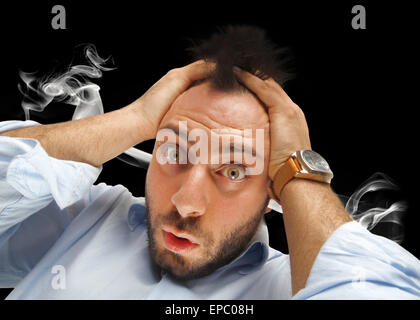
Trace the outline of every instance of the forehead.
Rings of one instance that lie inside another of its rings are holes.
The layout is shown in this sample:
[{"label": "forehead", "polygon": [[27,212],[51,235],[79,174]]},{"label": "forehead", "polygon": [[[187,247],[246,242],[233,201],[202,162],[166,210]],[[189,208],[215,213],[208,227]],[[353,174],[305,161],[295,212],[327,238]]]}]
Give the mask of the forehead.
[{"label": "forehead", "polygon": [[162,120],[160,127],[179,121],[187,121],[188,129],[199,127],[205,129],[224,129],[228,128],[239,129],[267,129],[269,123],[267,114],[259,100],[253,95],[249,93],[238,92],[228,93],[219,91],[212,88],[209,83],[205,82],[191,88],[178,97],[174,102]]}]

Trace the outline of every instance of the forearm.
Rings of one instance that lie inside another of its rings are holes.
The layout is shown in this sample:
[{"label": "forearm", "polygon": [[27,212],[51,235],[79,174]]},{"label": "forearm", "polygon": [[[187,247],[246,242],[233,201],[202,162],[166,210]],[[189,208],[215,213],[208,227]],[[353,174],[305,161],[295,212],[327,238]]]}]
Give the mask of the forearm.
[{"label": "forearm", "polygon": [[44,125],[25,128],[0,133],[0,135],[14,137],[34,138],[38,140],[49,156],[59,159],[78,161],[98,166],[108,161],[122,153],[129,148],[149,138],[149,135],[146,130],[142,131],[142,118],[131,105],[123,108],[103,114],[81,119],[54,124]]},{"label": "forearm", "polygon": [[329,185],[302,179],[294,179],[286,184],[280,195],[280,199],[283,209],[283,215],[287,239],[288,243],[292,277],[292,284],[293,294],[296,294],[300,289],[304,288],[314,261],[322,246],[332,233],[343,224],[352,220],[339,199],[331,189]]}]

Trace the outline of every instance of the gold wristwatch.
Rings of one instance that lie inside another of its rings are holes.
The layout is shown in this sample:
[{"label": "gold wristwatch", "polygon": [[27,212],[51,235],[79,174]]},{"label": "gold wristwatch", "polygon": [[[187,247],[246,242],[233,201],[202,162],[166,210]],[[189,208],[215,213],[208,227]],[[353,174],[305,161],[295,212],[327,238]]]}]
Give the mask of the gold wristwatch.
[{"label": "gold wristwatch", "polygon": [[326,160],[319,154],[311,150],[300,150],[293,153],[285,163],[278,170],[272,182],[270,196],[275,199],[279,200],[279,197],[283,188],[288,182],[294,178],[300,178],[312,180],[329,184],[333,178],[333,174]]}]

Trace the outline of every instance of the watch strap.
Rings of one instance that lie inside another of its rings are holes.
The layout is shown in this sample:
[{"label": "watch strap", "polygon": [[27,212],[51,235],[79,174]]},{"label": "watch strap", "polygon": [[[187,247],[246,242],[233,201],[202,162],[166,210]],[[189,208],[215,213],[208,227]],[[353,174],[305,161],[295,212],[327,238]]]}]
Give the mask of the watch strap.
[{"label": "watch strap", "polygon": [[291,180],[295,177],[296,173],[301,171],[302,169],[298,161],[295,157],[291,156],[279,169],[276,174],[273,181],[272,188],[275,198],[279,199],[282,190],[285,185]]}]

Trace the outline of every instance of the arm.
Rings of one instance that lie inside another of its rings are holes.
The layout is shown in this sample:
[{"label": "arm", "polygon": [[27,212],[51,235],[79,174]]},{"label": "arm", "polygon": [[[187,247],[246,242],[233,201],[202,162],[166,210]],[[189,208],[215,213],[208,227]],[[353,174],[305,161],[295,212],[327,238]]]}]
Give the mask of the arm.
[{"label": "arm", "polygon": [[[53,244],[82,209],[96,199],[99,194],[112,187],[101,184],[97,186],[92,186],[101,172],[102,167],[94,167],[88,164],[65,160],[59,160],[48,156],[37,140],[25,138],[13,138],[5,136],[0,136],[0,287],[14,287],[33,267]],[[0,123],[0,131],[15,130],[40,124],[33,121],[6,121]]]},{"label": "arm", "polygon": [[206,77],[212,66],[200,60],[185,67],[171,70],[140,98],[124,108],[107,113],[86,118],[54,124],[25,128],[0,133],[5,136],[33,138],[39,141],[49,156],[59,159],[77,161],[99,166],[112,159],[131,147],[146,140],[154,138],[160,121],[163,116],[176,97],[186,90],[193,81]]},{"label": "arm", "polygon": [[121,109],[115,111],[86,118],[54,124],[44,125],[18,129],[1,133],[2,136],[32,138],[38,140],[48,155],[57,159],[77,161],[87,163],[95,166],[99,166],[105,162],[115,157],[134,145],[145,140],[147,136],[143,130],[139,130],[143,125],[144,120],[130,105]]},{"label": "arm", "polygon": [[330,186],[316,182],[302,179],[294,179],[287,183],[281,193],[280,198],[283,209],[283,216],[290,256],[290,261],[292,273],[292,286],[293,294],[296,294],[300,289],[304,288],[314,262],[321,248],[325,242],[332,234],[337,229],[344,223],[352,221],[336,194],[331,190]]},{"label": "arm", "polygon": [[[284,221],[290,256],[293,295],[304,288],[314,261],[322,246],[335,230],[343,224],[352,220],[336,195],[328,185],[303,179],[292,179],[283,189],[279,197],[283,210]],[[289,157],[293,152],[303,149],[311,149],[308,128],[305,117],[301,109],[293,102],[279,85],[272,79],[263,80],[238,68],[235,72],[239,81],[257,95],[267,109],[270,121],[270,149],[269,172],[270,179],[273,180],[279,168]]]},{"label": "arm", "polygon": [[83,208],[89,205],[110,187],[104,184],[93,186],[101,170],[98,166],[136,144],[147,139],[153,138],[161,116],[176,97],[194,80],[206,76],[207,66],[200,61],[186,67],[171,71],[151,88],[145,95],[125,108],[105,114],[68,122],[43,126],[33,121],[12,121],[0,122],[0,190],[0,287],[13,287],[29,272]]}]

